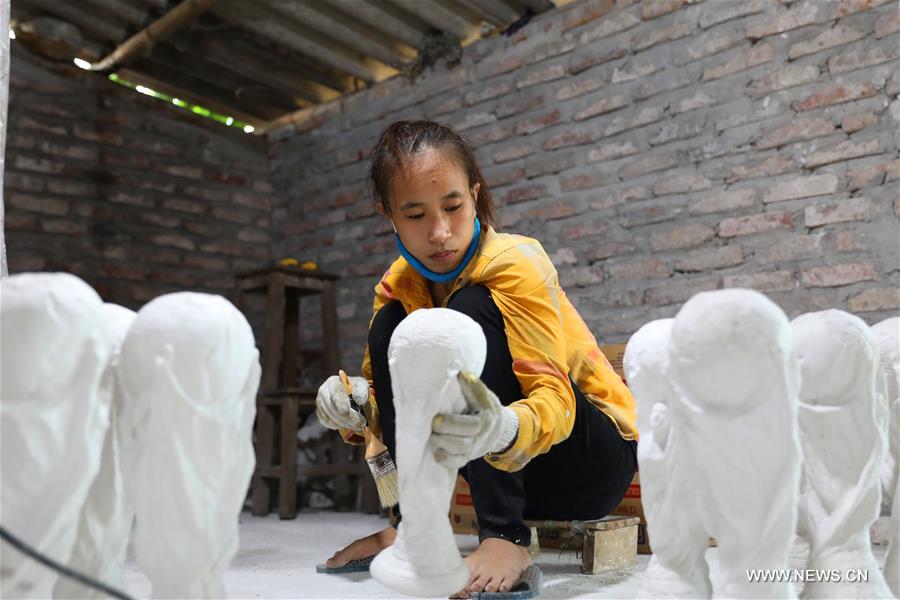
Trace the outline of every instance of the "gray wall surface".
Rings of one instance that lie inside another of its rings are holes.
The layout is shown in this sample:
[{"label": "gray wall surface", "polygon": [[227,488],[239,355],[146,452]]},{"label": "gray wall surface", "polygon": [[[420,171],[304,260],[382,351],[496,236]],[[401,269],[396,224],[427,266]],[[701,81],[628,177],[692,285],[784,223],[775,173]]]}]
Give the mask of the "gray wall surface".
[{"label": "gray wall surface", "polygon": [[396,254],[389,226],[372,211],[365,183],[367,154],[382,129],[395,120],[425,118],[445,122],[459,129],[473,144],[499,205],[503,230],[537,237],[555,262],[562,284],[601,343],[623,342],[647,320],[671,316],[696,291],[747,286],[765,292],[791,315],[829,308],[846,309],[873,323],[900,310],[900,219],[898,139],[900,135],[900,40],[897,2],[881,0],[737,0],[612,2],[588,0],[542,15],[511,36],[478,41],[465,49],[459,67],[438,66],[414,85],[398,78],[312,111],[272,137],[272,184],[276,191],[277,253],[318,260],[325,269],[342,274],[339,297],[343,355],[349,368],[359,364],[371,313],[372,289]]}]

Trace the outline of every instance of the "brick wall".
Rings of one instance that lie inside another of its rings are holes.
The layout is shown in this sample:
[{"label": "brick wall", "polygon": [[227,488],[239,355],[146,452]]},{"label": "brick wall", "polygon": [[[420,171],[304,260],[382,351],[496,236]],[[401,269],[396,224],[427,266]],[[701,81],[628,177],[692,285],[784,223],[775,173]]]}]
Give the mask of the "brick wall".
[{"label": "brick wall", "polygon": [[758,288],[792,315],[834,307],[852,311],[872,323],[900,310],[900,202],[898,198],[900,119],[900,40],[897,2],[886,0],[756,0],[611,2],[586,0],[536,18],[513,36],[479,41],[464,50],[462,64],[449,70],[441,64],[413,87],[400,78],[317,109],[273,135],[273,185],[284,202],[276,208],[277,251],[319,260],[324,268],[342,274],[339,293],[343,358],[352,367],[361,356],[375,282],[396,254],[388,226],[372,212],[364,183],[367,152],[384,126],[398,119],[426,118],[447,122],[463,132],[474,145],[499,205],[503,229],[538,238],[556,263],[562,284],[601,343],[621,342],[648,320],[670,316],[697,291],[736,286]]},{"label": "brick wall", "polygon": [[28,53],[20,44],[13,43],[5,180],[5,227],[10,273],[35,270],[72,272],[87,280],[105,300],[136,308],[159,294],[186,289],[222,293],[230,298],[234,271],[254,267],[271,260],[272,199],[265,142],[215,124],[207,129],[174,108],[69,65],[52,65]]}]

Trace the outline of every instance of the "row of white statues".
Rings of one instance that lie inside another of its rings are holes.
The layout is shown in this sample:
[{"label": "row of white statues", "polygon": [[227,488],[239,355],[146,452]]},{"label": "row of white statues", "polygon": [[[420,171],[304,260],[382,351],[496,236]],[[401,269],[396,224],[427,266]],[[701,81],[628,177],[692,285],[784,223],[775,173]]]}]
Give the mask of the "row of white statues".
[{"label": "row of white statues", "polygon": [[[103,302],[92,288],[71,274],[18,274],[0,282],[2,365],[2,401],[0,407],[0,459],[2,463],[2,526],[43,555],[122,591],[125,550],[133,524],[136,559],[152,584],[154,597],[224,597],[223,573],[237,550],[239,514],[254,464],[251,435],[260,368],[251,328],[240,311],[220,296],[185,292],[160,296],[137,312]],[[0,546],[0,596],[8,598],[105,597],[103,593],[58,575],[5,543]]]},{"label": "row of white statues", "polygon": [[[750,581],[748,570],[867,570],[868,582],[805,582],[802,597],[889,597],[900,592],[898,443],[900,368],[900,317],[870,327],[840,310],[808,314],[791,321],[764,295],[744,289],[699,293],[673,318],[647,323],[628,343],[624,370],[638,403],[642,496],[654,553],[640,584],[639,597],[794,597],[796,581]],[[123,561],[133,522],[136,559],[152,583],[154,597],[224,597],[223,573],[237,549],[237,519],[253,467],[251,433],[260,369],[252,332],[244,317],[222,297],[192,293],[162,295],[136,313],[103,302],[87,284],[67,274],[21,274],[2,281],[2,402],[0,406],[2,525],[49,557],[121,589]],[[462,411],[467,407],[456,376],[463,370],[480,374],[487,353],[481,327],[463,314],[443,309],[419,310],[397,327],[389,351],[397,424],[397,460],[403,518],[396,542],[372,561],[372,576],[392,590],[415,595],[453,593],[468,579],[446,518],[456,470],[437,463],[426,447],[434,414]],[[0,597],[100,597],[99,593],[56,574],[3,543]],[[893,499],[890,546],[883,577],[870,550],[869,527],[879,513],[882,492]],[[717,540],[720,570],[712,578],[705,557],[709,537]]]},{"label": "row of white statues", "polygon": [[[835,598],[892,598],[900,594],[898,439],[900,424],[900,318],[887,319],[870,329],[861,319],[837,309],[802,315],[789,322],[782,310],[764,296],[746,289],[700,293],[686,303],[675,318],[646,323],[630,340],[624,359],[625,375],[637,400],[640,435],[639,454],[643,503],[653,555],[641,581],[637,597],[774,597]],[[882,493],[893,500],[890,544],[883,575],[870,548],[870,527],[880,513]],[[711,578],[705,555],[710,536],[718,543],[719,571]]]}]

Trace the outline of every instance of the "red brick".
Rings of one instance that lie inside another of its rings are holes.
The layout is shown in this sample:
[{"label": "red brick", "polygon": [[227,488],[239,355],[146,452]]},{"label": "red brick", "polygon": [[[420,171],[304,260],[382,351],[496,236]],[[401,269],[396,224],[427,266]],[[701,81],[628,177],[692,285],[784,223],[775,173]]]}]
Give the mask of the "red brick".
[{"label": "red brick", "polygon": [[723,192],[701,198],[690,205],[690,212],[692,215],[734,211],[751,207],[756,204],[756,191],[752,189],[742,189]]},{"label": "red brick", "polygon": [[895,60],[900,56],[900,47],[896,44],[878,44],[878,45],[859,48],[831,56],[827,61],[828,71],[833,75]]},{"label": "red brick", "polygon": [[501,163],[526,157],[534,153],[536,149],[530,144],[525,143],[505,148],[494,153],[493,157],[494,163]]},{"label": "red brick", "polygon": [[745,275],[736,275],[726,276],[723,281],[724,288],[744,288],[753,289],[765,293],[785,291],[791,291],[796,288],[796,284],[793,272],[787,270],[779,271],[749,274]]},{"label": "red brick", "polygon": [[583,128],[568,130],[548,138],[543,145],[543,149],[549,151],[564,147],[587,144],[595,141],[597,137],[597,133],[590,129],[581,127]]},{"label": "red brick", "polygon": [[743,51],[730,60],[718,66],[709,68],[704,71],[702,77],[703,81],[708,81],[716,79],[752,68],[759,65],[771,62],[774,56],[774,47],[770,44],[763,44]]},{"label": "red brick", "polygon": [[33,231],[37,229],[38,225],[38,221],[36,217],[28,214],[17,212],[8,212],[4,216],[4,227],[8,230]]},{"label": "red brick", "polygon": [[728,175],[725,178],[725,183],[732,184],[739,181],[767,177],[793,170],[796,166],[790,157],[782,155],[774,155],[761,160],[757,159],[732,168]]},{"label": "red brick", "polygon": [[60,156],[72,159],[86,161],[96,161],[98,154],[96,147],[88,146],[80,146],[69,144],[55,144],[48,142],[41,142],[40,147],[41,151],[52,156]]},{"label": "red brick", "polygon": [[607,230],[607,225],[602,222],[581,222],[574,225],[567,226],[562,229],[559,236],[562,241],[572,241],[586,238],[602,236]]},{"label": "red brick", "polygon": [[811,268],[802,271],[802,283],[808,287],[838,287],[862,281],[875,280],[879,279],[877,272],[872,264],[867,262],[849,263],[831,266]]},{"label": "red brick", "polygon": [[557,92],[556,99],[560,101],[566,100],[577,97],[597,89],[603,85],[604,81],[600,79],[583,77],[574,82],[562,86]]},{"label": "red brick", "polygon": [[155,225],[167,228],[175,228],[181,226],[181,221],[180,219],[155,212],[151,212],[147,213],[142,213],[139,218],[142,223],[146,224]]},{"label": "red brick", "polygon": [[116,131],[96,128],[91,128],[76,124],[73,129],[74,136],[83,140],[96,142],[110,145],[119,146],[123,144],[123,136]]},{"label": "red brick", "polygon": [[586,251],[584,255],[585,259],[591,262],[603,260],[615,256],[632,252],[635,250],[634,246],[620,242],[606,242],[596,246],[593,246]]},{"label": "red brick", "polygon": [[773,212],[769,213],[762,213],[748,216],[726,219],[719,223],[718,236],[725,238],[754,234],[781,228],[793,229],[794,225],[793,219],[789,213],[781,212]]},{"label": "red brick", "polygon": [[272,208],[272,202],[270,197],[257,194],[240,193],[236,193],[232,195],[233,202],[239,205],[261,210],[270,211]]},{"label": "red brick", "polygon": [[850,134],[876,124],[878,121],[878,116],[871,112],[863,112],[845,115],[842,119],[841,128],[844,132]]},{"label": "red brick", "polygon": [[607,266],[607,273],[613,278],[620,281],[629,281],[667,277],[671,275],[672,271],[671,267],[663,260],[659,258],[649,258],[621,263]]},{"label": "red brick", "polygon": [[697,246],[715,237],[715,231],[711,228],[705,225],[698,223],[691,223],[662,232],[654,234],[650,237],[650,244],[654,251],[659,251],[676,249]]},{"label": "red brick", "polygon": [[563,32],[583,25],[599,18],[608,13],[614,8],[615,4],[614,0],[587,0],[587,1],[574,6],[568,10],[564,18],[562,29]]},{"label": "red brick", "polygon": [[588,152],[587,159],[588,162],[598,162],[611,160],[635,154],[640,151],[634,145],[630,139],[622,142],[612,142],[595,147]]},{"label": "red brick", "polygon": [[642,207],[622,211],[619,216],[619,223],[621,227],[628,229],[634,227],[664,222],[678,218],[685,211],[681,207],[669,204],[669,205]]},{"label": "red brick", "polygon": [[247,180],[242,176],[213,169],[206,171],[205,177],[208,180],[232,186],[243,187],[247,185]]},{"label": "red brick", "polygon": [[196,254],[191,254],[184,257],[184,266],[191,268],[210,271],[223,271],[228,268],[228,264],[226,260],[219,258]]},{"label": "red brick", "polygon": [[653,189],[654,194],[658,196],[687,193],[705,190],[711,188],[711,181],[701,175],[693,174],[684,174],[669,176],[661,176],[657,179]]},{"label": "red brick", "polygon": [[546,206],[540,207],[536,207],[528,211],[529,217],[538,218],[547,221],[568,217],[578,213],[578,209],[570,203],[563,201],[558,201]]},{"label": "red brick", "polygon": [[558,110],[547,113],[521,121],[516,125],[515,130],[516,134],[524,135],[531,134],[559,122],[560,118],[560,114]]},{"label": "red brick", "polygon": [[871,185],[880,185],[887,180],[894,179],[900,176],[900,159],[896,160],[854,168],[847,171],[848,186],[851,192]]},{"label": "red brick", "polygon": [[204,214],[207,210],[207,205],[195,201],[179,199],[170,199],[163,202],[163,208],[196,214]]},{"label": "red brick", "polygon": [[748,86],[747,93],[754,97],[764,96],[776,91],[810,83],[817,80],[820,74],[819,66],[814,65],[789,65],[776,72],[754,81]]},{"label": "red brick", "polygon": [[731,245],[717,248],[697,250],[675,261],[675,270],[683,272],[697,272],[734,266],[741,264],[744,259],[742,248],[738,245]]},{"label": "red brick", "polygon": [[543,107],[545,102],[544,94],[537,95],[522,93],[524,94],[510,94],[499,100],[494,112],[499,120],[513,115],[533,111]]},{"label": "red brick", "polygon": [[804,220],[806,227],[811,228],[829,224],[853,221],[869,220],[871,213],[871,204],[866,198],[848,198],[836,204],[827,206],[814,206],[806,207],[804,211]]},{"label": "red brick", "polygon": [[513,71],[520,68],[524,65],[523,59],[517,55],[510,56],[492,57],[482,62],[478,67],[478,75],[479,80],[484,80]]},{"label": "red brick", "polygon": [[579,267],[570,267],[564,270],[559,273],[559,282],[561,287],[568,289],[595,285],[603,281],[603,274],[599,266],[594,267],[590,266],[581,266]]},{"label": "red brick", "polygon": [[875,30],[875,35],[876,39],[880,39],[890,34],[900,31],[900,11],[894,10],[880,17],[876,23]]},{"label": "red brick", "polygon": [[195,243],[189,238],[182,235],[165,233],[167,234],[156,234],[150,237],[151,243],[158,245],[175,247],[185,250],[195,250]]},{"label": "red brick", "polygon": [[758,248],[755,255],[756,261],[762,264],[778,264],[822,256],[824,253],[822,233],[814,234],[800,234],[787,236],[774,243]]},{"label": "red brick", "polygon": [[658,71],[658,67],[654,62],[648,61],[647,62],[635,64],[629,64],[623,67],[616,67],[609,83],[616,84],[630,82]]},{"label": "red brick", "polygon": [[687,0],[646,0],[642,5],[641,18],[644,20],[650,20],[668,14],[677,10],[689,2]]},{"label": "red brick", "polygon": [[7,200],[12,207],[23,210],[57,216],[62,216],[67,214],[69,209],[68,201],[51,198],[26,195],[24,194],[14,193],[7,195]]},{"label": "red brick", "polygon": [[467,137],[470,143],[474,147],[478,147],[502,141],[509,138],[513,135],[513,131],[511,127],[507,125],[500,125],[498,126],[492,126],[484,128],[476,133],[467,133]]},{"label": "red brick", "polygon": [[617,117],[611,121],[604,131],[604,136],[611,136],[630,129],[657,122],[665,116],[665,109],[663,106],[647,107],[641,110],[635,115],[629,115]]},{"label": "red brick", "polygon": [[202,171],[200,168],[187,165],[157,165],[156,170],[169,175],[193,179],[198,179],[202,178]]},{"label": "red brick", "polygon": [[496,116],[490,112],[476,112],[467,114],[461,119],[455,120],[452,124],[453,128],[459,131],[463,131],[492,123],[497,121]]},{"label": "red brick", "polygon": [[629,161],[621,170],[619,174],[622,180],[625,180],[642,176],[647,174],[677,166],[679,162],[677,154],[673,152],[668,153],[648,155]]},{"label": "red brick", "polygon": [[867,312],[883,310],[895,310],[900,309],[900,288],[893,288],[869,289],[848,299],[848,307],[851,312]]},{"label": "red brick", "polygon": [[507,192],[505,200],[506,200],[507,204],[511,204],[541,197],[547,194],[546,186],[542,184],[539,184],[513,189]]},{"label": "red brick", "polygon": [[523,168],[519,167],[520,168],[507,169],[502,171],[496,170],[491,170],[484,174],[486,181],[491,187],[498,187],[518,181],[526,176]]},{"label": "red brick", "polygon": [[583,46],[595,41],[630,29],[641,23],[641,20],[636,12],[632,10],[623,10],[599,20],[593,27],[584,29],[580,32],[578,41],[579,45]]},{"label": "red brick", "polygon": [[868,246],[863,242],[861,237],[855,231],[840,231],[836,237],[835,244],[838,252],[851,252],[864,251],[868,250]]},{"label": "red brick", "polygon": [[835,8],[831,2],[814,2],[810,4],[804,3],[799,4],[769,20],[759,24],[748,27],[745,35],[751,39],[757,39],[799,28],[804,26],[829,20],[834,16]]},{"label": "red brick", "polygon": [[806,168],[813,168],[829,164],[879,153],[881,150],[879,139],[872,139],[862,142],[857,142],[848,140],[830,148],[815,152],[809,155],[806,159]]},{"label": "red brick", "polygon": [[614,111],[629,105],[630,101],[626,96],[621,95],[614,96],[600,99],[592,103],[585,108],[577,112],[574,116],[574,120],[579,121],[587,119],[596,116]]},{"label": "red brick", "polygon": [[270,235],[264,231],[249,229],[244,228],[238,232],[237,239],[244,242],[267,244],[271,241]]},{"label": "red brick", "polygon": [[151,197],[137,194],[130,194],[123,192],[117,192],[106,197],[109,202],[120,204],[125,204],[133,206],[149,207],[153,207],[155,203]]},{"label": "red brick", "polygon": [[567,76],[567,71],[564,65],[559,64],[549,66],[530,72],[516,81],[516,88],[521,89],[542,83],[556,80]]},{"label": "red brick", "polygon": [[782,146],[797,141],[812,139],[830,134],[835,131],[835,126],[829,119],[819,118],[808,119],[800,118],[795,118],[788,123],[768,132],[756,141],[756,148],[760,150]]},{"label": "red brick", "polygon": [[567,67],[570,74],[574,75],[593,67],[602,64],[618,59],[628,54],[628,48],[617,46],[612,48],[608,48],[601,50],[592,48],[584,51],[576,51],[570,58]]},{"label": "red brick", "polygon": [[838,8],[835,16],[838,18],[861,11],[868,10],[875,7],[893,1],[891,0],[843,0]]},{"label": "red brick", "polygon": [[840,84],[831,86],[811,95],[804,99],[793,103],[792,106],[796,111],[800,112],[825,106],[829,106],[873,96],[878,93],[874,85],[870,83],[850,83],[848,84]]},{"label": "red brick", "polygon": [[866,33],[845,25],[839,24],[833,28],[827,29],[811,40],[799,43],[791,46],[788,54],[791,61],[803,56],[841,45],[847,44],[865,37]]},{"label": "red brick", "polygon": [[613,175],[598,173],[589,173],[571,176],[567,176],[560,179],[560,189],[565,192],[579,190],[594,188],[611,183],[615,181],[615,176]]},{"label": "red brick", "polygon": [[512,91],[513,87],[508,81],[496,84],[481,86],[476,90],[468,92],[463,96],[463,100],[466,106],[471,106],[496,97],[505,95]]},{"label": "red brick", "polygon": [[803,176],[791,180],[774,184],[765,194],[763,198],[764,203],[778,202],[788,200],[836,193],[839,182],[837,176],[830,174]]},{"label": "red brick", "polygon": [[652,287],[647,290],[647,303],[655,305],[669,305],[684,302],[697,293],[703,291],[719,289],[719,277],[699,277],[695,275],[685,279],[664,282],[664,284]]},{"label": "red brick", "polygon": [[666,26],[657,26],[632,36],[631,41],[631,48],[636,52],[645,50],[658,44],[676,40],[690,35],[693,31],[691,25],[685,22],[676,22]]},{"label": "red brick", "polygon": [[216,219],[243,225],[250,223],[253,219],[254,214],[244,209],[231,209],[223,207],[212,207],[211,216]]}]

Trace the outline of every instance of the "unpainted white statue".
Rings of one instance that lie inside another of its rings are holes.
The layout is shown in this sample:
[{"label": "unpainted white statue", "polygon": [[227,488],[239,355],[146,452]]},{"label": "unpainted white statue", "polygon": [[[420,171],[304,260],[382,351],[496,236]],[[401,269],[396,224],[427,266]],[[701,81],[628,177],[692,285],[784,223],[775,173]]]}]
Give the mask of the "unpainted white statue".
[{"label": "unpainted white statue", "polygon": [[883,376],[883,387],[886,398],[885,410],[888,421],[888,451],[882,464],[881,482],[883,499],[882,504],[890,506],[890,538],[883,571],[886,582],[894,595],[900,598],[900,317],[892,317],[882,321],[872,327],[879,351],[881,369]]},{"label": "unpainted white statue", "polygon": [[[879,372],[878,351],[872,332],[862,320],[844,311],[829,310],[801,315],[792,321],[796,356],[801,368],[799,424],[804,457],[797,534],[809,544],[808,569],[824,572],[835,571],[841,575],[841,580],[806,581],[802,594],[803,598],[893,598],[871,551],[869,528],[880,512],[880,472],[886,446],[886,434],[883,416],[883,396],[878,393]],[[848,573],[857,570],[868,572],[868,581],[852,581]]]},{"label": "unpainted white statue", "polygon": [[[99,469],[110,404],[109,380],[102,378],[112,351],[102,301],[95,291],[81,279],[66,273],[25,273],[11,276],[0,283],[0,327],[2,399],[0,403],[0,510],[3,527],[39,552],[63,564],[69,560],[79,526],[79,516],[92,482]],[[50,598],[58,575],[5,543],[0,544],[0,598]]]},{"label": "unpainted white statue", "polygon": [[[133,520],[133,511],[125,496],[119,452],[117,429],[123,401],[118,376],[118,367],[121,345],[135,316],[134,311],[106,302],[103,306],[103,324],[111,344],[111,356],[103,375],[104,381],[102,388],[111,392],[108,427],[104,438],[99,471],[93,481],[79,519],[78,533],[68,565],[72,568],[118,590],[124,590],[123,571],[127,545]],[[106,594],[69,578],[60,577],[54,588],[54,598],[106,598]]]},{"label": "unpainted white statue", "polygon": [[446,595],[460,591],[468,581],[468,570],[458,551],[447,515],[457,472],[436,462],[428,446],[433,417],[439,413],[462,413],[467,407],[457,377],[461,370],[480,375],[486,358],[486,341],[480,326],[468,316],[449,308],[419,309],[406,317],[394,331],[389,346],[388,356],[396,418],[396,462],[398,470],[399,497],[403,515],[394,544],[378,554],[369,567],[373,577],[391,590],[410,595]]},{"label": "unpainted white statue", "polygon": [[683,431],[674,423],[679,417],[670,405],[673,393],[665,374],[669,357],[668,351],[673,319],[661,319],[645,324],[629,340],[623,361],[625,375],[637,403],[639,439],[638,458],[641,476],[641,495],[653,552],[646,570],[641,576],[637,598],[687,598],[710,597],[712,590],[705,555],[709,538],[700,517],[704,499],[697,496],[696,481],[697,465],[689,461]]},{"label": "unpainted white statue", "polygon": [[714,596],[727,598],[794,597],[790,583],[749,581],[747,572],[752,569],[785,569],[796,523],[796,508],[800,471],[800,450],[797,431],[797,401],[799,370],[794,357],[789,322],[783,311],[765,296],[752,290],[728,289],[697,294],[684,304],[673,321],[666,374],[672,389],[673,420],[686,449],[678,459],[693,467],[692,485],[698,498],[703,498],[701,516],[707,534],[718,542],[719,569],[714,581]]},{"label": "unpainted white statue", "polygon": [[121,452],[125,489],[135,512],[134,548],[137,561],[151,582],[154,598],[220,598],[225,596],[223,575],[238,547],[238,518],[255,462],[251,439],[260,369],[252,331],[244,316],[223,297],[182,291],[162,296],[148,303],[138,313],[122,345],[119,370],[124,399],[121,416]]}]

